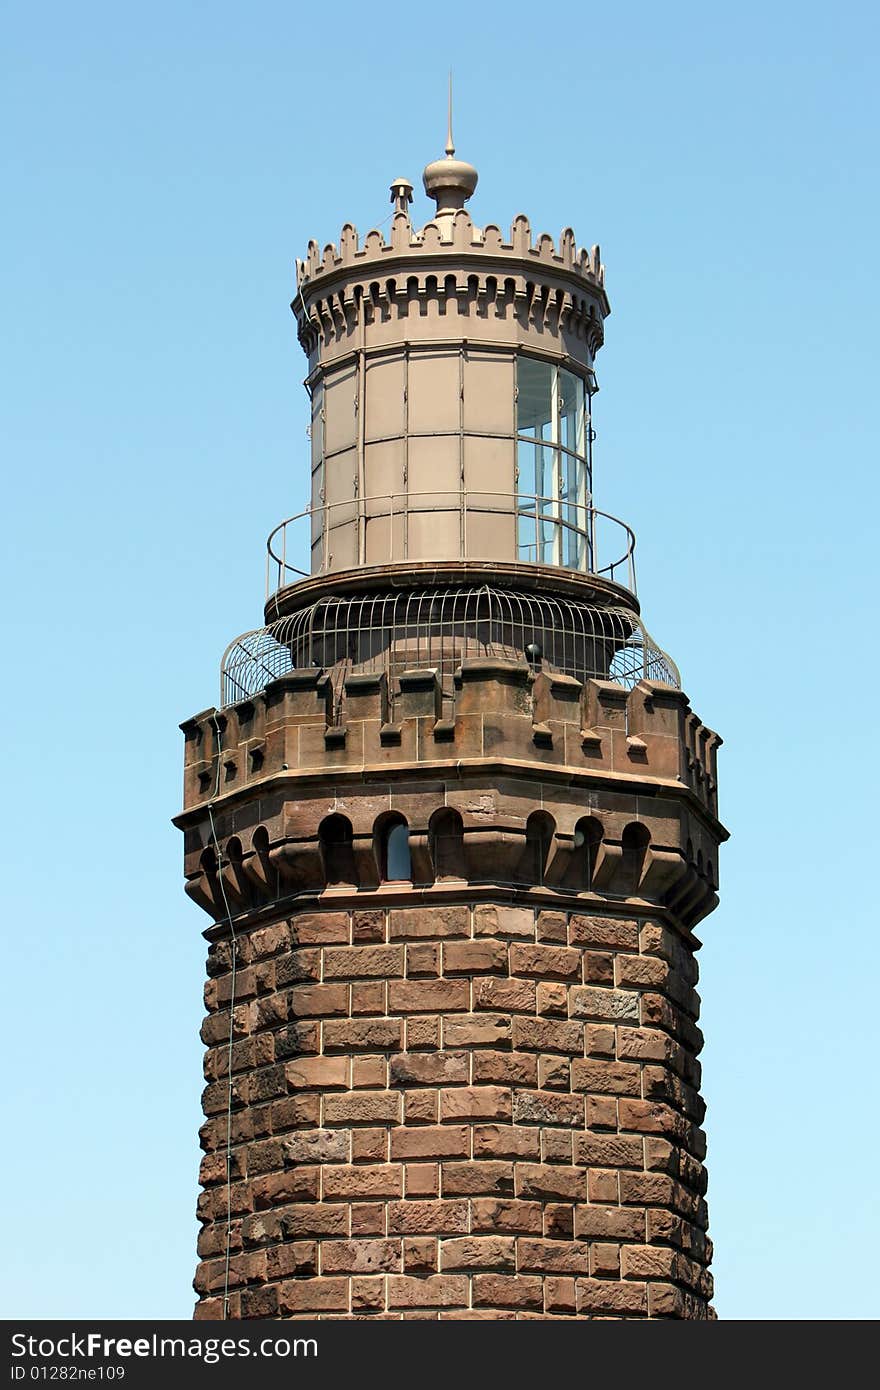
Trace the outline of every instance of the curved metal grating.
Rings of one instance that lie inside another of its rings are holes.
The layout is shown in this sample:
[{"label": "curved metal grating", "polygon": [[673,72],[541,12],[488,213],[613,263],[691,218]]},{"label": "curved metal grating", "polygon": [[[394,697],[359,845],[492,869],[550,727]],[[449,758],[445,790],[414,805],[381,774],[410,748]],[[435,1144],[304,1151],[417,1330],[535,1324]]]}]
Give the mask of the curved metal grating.
[{"label": "curved metal grating", "polygon": [[445,705],[455,706],[454,673],[465,658],[487,657],[528,660],[535,667],[584,679],[607,679],[630,689],[643,677],[679,686],[681,678],[673,660],[654,643],[637,614],[626,608],[585,605],[565,598],[517,593],[485,586],[477,588],[422,589],[324,597],[304,609],[237,638],[225,651],[221,668],[221,702],[224,706],[256,695],[272,681],[295,669],[319,667],[331,676],[338,704],[347,671],[386,672],[392,701],[396,676],[409,669],[434,668],[439,671]]}]

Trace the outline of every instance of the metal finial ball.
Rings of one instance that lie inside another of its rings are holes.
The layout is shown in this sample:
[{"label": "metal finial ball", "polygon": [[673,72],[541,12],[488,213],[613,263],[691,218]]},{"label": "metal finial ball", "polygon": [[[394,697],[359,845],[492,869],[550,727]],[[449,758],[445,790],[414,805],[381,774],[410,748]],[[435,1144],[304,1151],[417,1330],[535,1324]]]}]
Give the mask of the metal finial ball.
[{"label": "metal finial ball", "polygon": [[533,641],[525,647],[525,654],[529,662],[533,665],[537,664],[541,661],[543,654],[542,646],[538,643]]}]

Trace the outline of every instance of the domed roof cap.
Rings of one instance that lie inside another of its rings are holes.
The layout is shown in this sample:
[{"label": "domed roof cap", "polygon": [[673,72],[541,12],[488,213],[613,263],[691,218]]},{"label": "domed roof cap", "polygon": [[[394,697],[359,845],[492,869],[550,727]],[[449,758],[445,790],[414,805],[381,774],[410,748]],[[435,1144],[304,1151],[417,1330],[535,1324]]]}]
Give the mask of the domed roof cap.
[{"label": "domed roof cap", "polygon": [[445,157],[431,162],[423,170],[423,182],[426,194],[435,200],[438,213],[449,212],[462,208],[477,187],[478,173],[475,167],[465,161],[456,158],[452,127],[452,82],[450,74],[448,117],[448,128]]}]

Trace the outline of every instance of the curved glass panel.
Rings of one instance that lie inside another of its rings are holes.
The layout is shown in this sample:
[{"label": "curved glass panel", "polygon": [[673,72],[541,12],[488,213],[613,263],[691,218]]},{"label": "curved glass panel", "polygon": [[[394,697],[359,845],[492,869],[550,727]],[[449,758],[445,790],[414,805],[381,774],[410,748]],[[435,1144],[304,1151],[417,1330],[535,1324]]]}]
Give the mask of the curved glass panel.
[{"label": "curved glass panel", "polygon": [[564,370],[560,370],[558,374],[559,409],[560,423],[560,441],[565,448],[582,457],[586,456],[585,441],[585,389],[583,380]]},{"label": "curved glass panel", "polygon": [[585,383],[580,377],[546,362],[523,356],[517,360],[517,527],[518,559],[587,571],[591,568],[589,450]]},{"label": "curved glass panel", "polygon": [[323,503],[325,498],[323,468],[323,382],[319,379],[314,385],[311,398],[311,415],[310,430],[311,452],[311,547],[313,555],[320,562],[320,554],[324,526]]}]

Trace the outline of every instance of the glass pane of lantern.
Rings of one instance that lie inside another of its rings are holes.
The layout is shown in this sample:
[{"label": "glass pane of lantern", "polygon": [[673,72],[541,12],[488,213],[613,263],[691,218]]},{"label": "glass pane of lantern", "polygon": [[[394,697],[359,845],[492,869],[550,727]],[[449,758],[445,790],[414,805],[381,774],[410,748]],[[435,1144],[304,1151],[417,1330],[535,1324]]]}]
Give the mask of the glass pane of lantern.
[{"label": "glass pane of lantern", "polygon": [[551,435],[553,383],[555,372],[551,365],[528,357],[520,357],[517,366],[517,407],[518,433],[540,439],[549,439]]}]

